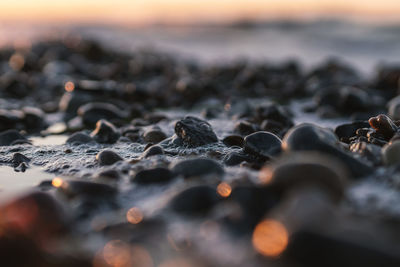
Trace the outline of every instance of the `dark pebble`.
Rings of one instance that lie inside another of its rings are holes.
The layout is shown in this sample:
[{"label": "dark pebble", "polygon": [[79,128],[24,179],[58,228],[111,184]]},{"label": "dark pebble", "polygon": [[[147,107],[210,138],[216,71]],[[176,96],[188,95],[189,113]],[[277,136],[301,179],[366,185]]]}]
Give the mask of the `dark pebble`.
[{"label": "dark pebble", "polygon": [[118,131],[115,126],[111,123],[105,120],[100,120],[96,123],[96,127],[95,130],[91,133],[91,137],[93,137],[93,139],[99,143],[111,144],[115,143],[119,139],[120,135]]},{"label": "dark pebble", "polygon": [[243,137],[238,135],[228,135],[230,136],[226,136],[222,141],[226,146],[230,147],[234,146],[243,147],[244,141]]},{"label": "dark pebble", "polygon": [[143,152],[142,157],[142,158],[146,158],[150,157],[154,155],[163,155],[164,153],[164,151],[162,147],[158,145],[152,145]]},{"label": "dark pebble", "polygon": [[118,154],[113,151],[109,150],[103,150],[96,155],[96,159],[99,163],[102,166],[111,165],[119,161],[121,161],[123,160]]},{"label": "dark pebble", "polygon": [[177,163],[172,166],[172,172],[176,175],[180,175],[186,178],[200,176],[210,175],[214,174],[219,176],[224,174],[224,170],[222,166],[217,162],[213,160],[205,158],[197,158],[195,159],[190,159],[181,161]]},{"label": "dark pebble", "polygon": [[154,127],[145,131],[143,135],[145,142],[150,143],[156,144],[162,141],[167,138],[166,134],[160,129],[156,127]]},{"label": "dark pebble", "polygon": [[110,121],[119,121],[124,119],[128,116],[124,112],[114,105],[109,103],[89,103],[82,106],[78,109],[78,115],[82,117],[82,121],[87,127],[92,128],[96,123],[98,121],[102,119]]},{"label": "dark pebble", "polygon": [[336,127],[335,132],[335,133],[338,137],[340,141],[347,143],[351,142],[350,141],[349,139],[354,136],[355,136],[358,129],[363,128],[367,128],[369,127],[369,123],[366,121],[358,121],[350,123],[340,125]]},{"label": "dark pebble", "polygon": [[18,153],[18,152],[13,154],[12,162],[14,167],[16,167],[22,163],[30,164],[28,163],[32,160],[30,159],[24,155],[20,153]]},{"label": "dark pebble", "polygon": [[207,186],[197,186],[185,190],[176,195],[170,202],[169,205],[173,211],[185,215],[189,215],[193,216],[200,215],[204,215],[208,213],[218,202],[220,200],[218,196],[215,188]]},{"label": "dark pebble", "polygon": [[16,144],[16,142],[20,142],[24,143],[28,142],[28,140],[16,130],[6,130],[8,131],[1,132],[0,135],[0,146],[6,146],[14,144]]},{"label": "dark pebble", "polygon": [[315,151],[328,154],[338,159],[347,166],[354,177],[360,177],[371,174],[373,172],[373,168],[369,165],[353,157],[350,153],[340,148],[336,135],[332,132],[326,129],[311,124],[305,123],[292,128],[285,136],[283,140],[282,147],[285,152],[304,151]]},{"label": "dark pebble", "polygon": [[253,133],[257,131],[258,129],[256,126],[251,123],[247,121],[240,121],[236,123],[234,127],[234,132],[239,134],[243,136],[245,136]]},{"label": "dark pebble", "polygon": [[260,131],[249,135],[244,138],[244,151],[247,153],[252,154],[256,156],[264,158],[269,159],[278,155],[281,153],[281,148],[282,142],[279,137],[269,132]]},{"label": "dark pebble", "polygon": [[249,155],[239,152],[230,152],[224,157],[223,161],[225,165],[229,166],[233,166],[241,164],[243,162],[251,162],[252,160],[252,159]]},{"label": "dark pebble", "polygon": [[111,186],[106,184],[86,181],[69,180],[71,181],[63,181],[62,185],[57,189],[64,194],[69,198],[81,197],[104,198],[106,199],[115,197],[117,193],[117,189]]},{"label": "dark pebble", "polygon": [[87,144],[90,143],[95,142],[93,138],[89,135],[83,132],[78,132],[73,134],[66,140],[67,145],[68,144],[75,145]]},{"label": "dark pebble", "polygon": [[132,180],[134,183],[141,184],[151,184],[166,183],[172,180],[174,176],[172,172],[168,169],[159,167],[161,168],[157,168],[139,171],[133,178]]},{"label": "dark pebble", "polygon": [[175,132],[178,137],[182,140],[183,144],[189,147],[196,147],[209,144],[218,142],[218,139],[209,123],[196,117],[188,116],[183,119],[179,121],[175,124]]}]

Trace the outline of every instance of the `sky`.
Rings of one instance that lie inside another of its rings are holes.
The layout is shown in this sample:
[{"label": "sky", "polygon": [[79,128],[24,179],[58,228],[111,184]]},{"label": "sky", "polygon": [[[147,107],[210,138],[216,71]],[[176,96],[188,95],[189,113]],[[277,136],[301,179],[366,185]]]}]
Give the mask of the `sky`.
[{"label": "sky", "polygon": [[8,21],[31,22],[92,23],[99,23],[106,24],[110,23],[129,24],[164,23],[224,22],[245,19],[260,19],[291,18],[304,19],[316,17],[328,17],[343,16],[347,18],[355,18],[367,20],[400,21],[400,0],[264,0],[0,0],[0,22]]}]

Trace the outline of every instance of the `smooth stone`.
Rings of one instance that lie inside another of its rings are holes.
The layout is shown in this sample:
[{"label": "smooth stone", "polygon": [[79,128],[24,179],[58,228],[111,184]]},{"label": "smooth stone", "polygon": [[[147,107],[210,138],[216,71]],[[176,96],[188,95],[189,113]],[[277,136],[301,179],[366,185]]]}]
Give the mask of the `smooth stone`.
[{"label": "smooth stone", "polygon": [[26,132],[36,132],[46,127],[45,115],[43,111],[40,109],[32,107],[24,107],[22,110],[24,114],[23,121],[25,128]]},{"label": "smooth stone", "polygon": [[223,163],[228,166],[235,166],[240,164],[243,162],[252,162],[252,159],[246,154],[238,152],[229,152],[223,159]]},{"label": "smooth stone", "polygon": [[256,108],[256,117],[258,121],[269,121],[274,122],[281,125],[285,127],[292,127],[294,124],[288,113],[283,107],[273,103],[265,105],[262,105]]},{"label": "smooth stone", "polygon": [[336,136],[333,132],[309,123],[303,123],[289,130],[287,134],[283,137],[282,148],[284,152],[309,151],[315,151],[328,154],[338,159],[348,167],[353,177],[357,178],[371,174],[375,171],[372,167],[361,161],[355,158],[350,154],[341,149],[339,142]]},{"label": "smooth stone", "polygon": [[142,155],[142,158],[147,158],[156,155],[163,155],[164,153],[164,151],[162,147],[158,145],[155,145],[151,146],[144,151]]},{"label": "smooth stone", "polygon": [[196,186],[185,190],[179,193],[174,197],[173,197],[169,203],[170,208],[174,211],[181,214],[185,215],[194,216],[201,216],[206,214],[219,202],[220,198],[219,198],[215,188],[208,186]]},{"label": "smooth stone", "polygon": [[160,168],[157,168],[145,170],[140,171],[133,177],[132,182],[139,184],[153,184],[166,183],[172,180],[174,177],[173,173],[168,169],[159,167]]},{"label": "smooth stone", "polygon": [[378,115],[378,116],[370,118],[369,121],[370,126],[375,129],[377,134],[382,135],[386,140],[387,141],[391,139],[395,134],[398,130],[398,128],[392,120],[387,116],[383,114]]},{"label": "smooth stone", "polygon": [[0,132],[12,129],[17,128],[18,124],[22,122],[24,116],[22,111],[16,110],[12,110],[0,109]]},{"label": "smooth stone", "polygon": [[73,134],[66,140],[67,145],[68,144],[75,145],[87,144],[90,143],[95,142],[93,138],[89,135],[83,132],[78,132]]},{"label": "smooth stone", "polygon": [[65,194],[68,198],[83,197],[106,198],[106,199],[115,197],[117,193],[117,189],[109,185],[102,183],[92,182],[86,181],[70,180],[68,181],[63,181],[62,185],[58,188],[59,192]]},{"label": "smooth stone", "polygon": [[389,117],[393,119],[394,120],[400,120],[400,96],[396,96],[396,97],[392,99],[387,103],[388,109],[388,113]]},{"label": "smooth stone", "polygon": [[32,160],[30,159],[24,155],[18,152],[13,154],[12,162],[14,167],[16,167],[20,165],[22,163],[30,164],[28,163]]},{"label": "smooth stone", "polygon": [[228,135],[230,136],[226,136],[222,141],[226,146],[230,147],[234,146],[243,147],[244,141],[243,137],[238,135]]},{"label": "smooth stone", "polygon": [[346,166],[336,159],[330,156],[324,154],[313,152],[298,152],[289,154],[273,162],[273,164],[265,166],[259,173],[259,180],[263,183],[278,189],[283,192],[294,190],[304,187],[315,186],[327,192],[335,200],[340,200],[344,194],[348,178],[348,170]]},{"label": "smooth stone", "polygon": [[102,179],[117,180],[121,178],[119,172],[116,170],[111,169],[109,170],[105,170],[100,172],[96,174],[94,178],[98,179]]},{"label": "smooth stone", "polygon": [[120,135],[118,131],[115,126],[111,123],[105,120],[100,120],[96,123],[96,127],[95,129],[90,135],[95,141],[99,143],[112,144],[118,141]]},{"label": "smooth stone", "polygon": [[88,127],[93,127],[96,123],[98,121],[102,119],[110,121],[115,120],[122,120],[128,117],[124,112],[114,105],[109,103],[102,103],[97,102],[93,103],[89,103],[82,106],[78,109],[77,113],[82,119],[84,124]]},{"label": "smooth stone", "polygon": [[18,141],[22,140],[20,141],[28,142],[28,140],[16,130],[7,130],[0,133],[0,146],[8,146],[13,144],[14,142]]},{"label": "smooth stone", "polygon": [[113,164],[119,161],[120,161],[124,160],[118,154],[113,151],[109,150],[103,150],[96,155],[96,159],[102,167],[103,166],[111,165]]},{"label": "smooth stone", "polygon": [[212,175],[223,175],[224,171],[223,167],[217,162],[211,159],[205,158],[198,158],[194,159],[190,159],[181,161],[173,165],[171,169],[176,176],[180,175],[186,178],[199,176]]},{"label": "smooth stone", "polygon": [[236,123],[234,127],[234,132],[239,134],[243,136],[245,136],[253,133],[257,131],[258,130],[256,126],[255,126],[251,123],[247,121],[240,121]]},{"label": "smooth stone", "polygon": [[195,117],[187,116],[183,119],[178,121],[175,125],[175,131],[176,135],[180,138],[185,146],[192,147],[196,147],[218,142],[218,139],[211,126],[208,122]]},{"label": "smooth stone", "polygon": [[[68,217],[60,203],[49,194],[42,192],[32,192],[23,195],[1,206],[0,211],[2,215],[0,218],[0,226],[7,235],[12,236],[16,236],[21,235],[29,238],[38,245],[46,245],[52,240],[60,238],[68,230]],[[4,236],[3,234],[0,238],[1,240]]]},{"label": "smooth stone", "polygon": [[269,132],[260,131],[249,135],[244,138],[244,152],[255,155],[259,157],[265,158],[269,159],[278,155],[281,153],[282,142],[279,137]]},{"label": "smooth stone", "polygon": [[167,138],[166,134],[159,129],[155,128],[151,128],[151,129],[146,130],[143,135],[145,142],[150,143],[156,144],[162,141]]},{"label": "smooth stone", "polygon": [[341,141],[346,142],[344,143],[349,143],[349,138],[356,136],[356,133],[358,129],[363,128],[369,128],[370,124],[366,121],[355,121],[357,122],[348,123],[340,125],[335,128],[335,133]]},{"label": "smooth stone", "polygon": [[400,164],[400,141],[395,141],[394,143],[388,144],[383,147],[381,151],[382,153],[382,158],[385,165],[396,165]]}]

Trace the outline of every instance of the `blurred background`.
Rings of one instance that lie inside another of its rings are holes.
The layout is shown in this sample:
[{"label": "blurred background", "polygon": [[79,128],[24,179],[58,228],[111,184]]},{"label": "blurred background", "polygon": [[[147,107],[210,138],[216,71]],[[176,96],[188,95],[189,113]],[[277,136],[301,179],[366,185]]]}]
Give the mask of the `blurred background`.
[{"label": "blurred background", "polygon": [[1,0],[0,5],[0,45],[26,45],[38,39],[50,38],[73,32],[87,38],[93,38],[101,41],[104,45],[127,51],[143,47],[162,50],[205,63],[244,59],[278,61],[297,59],[306,67],[313,66],[330,57],[339,58],[357,67],[362,72],[368,75],[378,64],[397,62],[400,57],[400,0],[383,0],[379,1],[361,0],[222,0],[215,1],[209,0],[198,1],[190,0],[51,0]]}]

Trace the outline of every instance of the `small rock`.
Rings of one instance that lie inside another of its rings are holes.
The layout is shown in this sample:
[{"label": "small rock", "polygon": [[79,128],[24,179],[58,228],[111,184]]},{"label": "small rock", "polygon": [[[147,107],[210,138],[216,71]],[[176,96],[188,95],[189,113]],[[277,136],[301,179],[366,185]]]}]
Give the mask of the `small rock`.
[{"label": "small rock", "polygon": [[251,162],[252,160],[249,156],[249,155],[243,153],[237,152],[230,152],[224,157],[223,161],[225,165],[229,166],[233,166],[241,164],[243,162]]},{"label": "small rock", "polygon": [[385,145],[382,150],[382,158],[385,165],[395,165],[400,164],[400,142],[398,141],[393,142],[393,143]]},{"label": "small rock", "polygon": [[96,126],[95,130],[91,133],[91,138],[92,136],[96,142],[100,143],[111,144],[115,143],[119,139],[120,135],[114,125],[107,121],[103,120],[99,120],[96,124]]},{"label": "small rock", "polygon": [[79,107],[77,114],[82,117],[83,123],[88,127],[93,127],[96,123],[98,121],[102,119],[110,121],[117,121],[122,120],[128,117],[124,112],[114,105],[109,103],[101,103],[95,102],[97,103],[89,103]]},{"label": "small rock", "polygon": [[31,160],[32,159],[30,159],[24,155],[20,153],[16,152],[18,153],[14,153],[13,156],[12,161],[14,168],[18,166],[22,163],[28,164]]},{"label": "small rock", "polygon": [[162,183],[166,183],[172,180],[174,176],[172,172],[168,169],[164,168],[155,168],[153,169],[143,170],[138,172],[133,178],[132,180],[134,183],[141,184],[149,184]]},{"label": "small rock", "polygon": [[158,127],[154,127],[145,131],[143,135],[145,142],[150,143],[156,144],[162,141],[167,138],[166,134],[163,132]]},{"label": "small rock", "polygon": [[223,175],[224,171],[223,167],[217,162],[213,160],[205,158],[198,158],[194,159],[185,160],[181,161],[172,166],[172,170],[175,175],[180,175],[186,178],[198,176],[202,176],[215,174],[216,175]]},{"label": "small rock", "polygon": [[336,127],[335,132],[335,133],[342,142],[348,143],[351,141],[348,139],[356,135],[356,131],[361,128],[367,128],[369,127],[369,123],[366,121],[358,121],[350,123],[340,125]]},{"label": "small rock", "polygon": [[106,184],[86,181],[68,180],[70,181],[63,181],[60,187],[57,189],[64,194],[69,198],[81,197],[108,198],[114,198],[117,193],[117,189],[111,186]]},{"label": "small rock", "polygon": [[15,130],[6,130],[8,131],[1,132],[0,135],[0,146],[7,146],[11,145],[16,142],[21,142],[26,143],[29,141],[17,131]]},{"label": "small rock", "polygon": [[282,142],[279,137],[269,132],[260,131],[249,135],[244,138],[244,152],[255,155],[264,158],[269,159],[276,156],[281,153],[281,148]]},{"label": "small rock", "polygon": [[182,140],[183,144],[189,147],[196,147],[209,144],[218,142],[218,139],[209,123],[195,117],[190,116],[186,116],[185,118],[179,121],[175,125],[175,132],[178,137]]},{"label": "small rock", "polygon": [[234,127],[234,132],[239,134],[243,136],[245,136],[253,133],[257,131],[258,129],[256,126],[251,123],[247,121],[240,121],[236,123]]},{"label": "small rock", "polygon": [[382,135],[386,140],[386,141],[390,140],[393,136],[398,130],[398,128],[395,124],[390,118],[383,114],[380,114],[380,115],[370,118],[369,121],[370,126],[375,129],[377,134]]},{"label": "small rock", "polygon": [[89,135],[83,132],[78,132],[73,134],[66,140],[67,145],[68,144],[74,145],[78,145],[85,144],[95,142],[93,138]]},{"label": "small rock", "polygon": [[226,136],[222,141],[226,146],[230,147],[234,146],[243,147],[244,141],[243,137],[238,135],[228,135],[230,136]]},{"label": "small rock", "polygon": [[151,146],[144,151],[142,155],[142,158],[146,158],[150,157],[154,155],[160,155],[164,154],[164,151],[162,147],[158,145],[154,145],[152,146]]},{"label": "small rock", "polygon": [[180,213],[186,215],[203,215],[208,213],[218,202],[220,200],[217,194],[216,189],[208,186],[196,186],[183,191],[177,195],[170,201],[169,205],[174,212]]},{"label": "small rock", "polygon": [[111,165],[119,161],[120,161],[124,160],[116,153],[110,150],[104,150],[102,151],[96,155],[96,159],[99,163],[102,166]]}]

